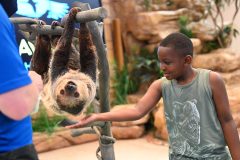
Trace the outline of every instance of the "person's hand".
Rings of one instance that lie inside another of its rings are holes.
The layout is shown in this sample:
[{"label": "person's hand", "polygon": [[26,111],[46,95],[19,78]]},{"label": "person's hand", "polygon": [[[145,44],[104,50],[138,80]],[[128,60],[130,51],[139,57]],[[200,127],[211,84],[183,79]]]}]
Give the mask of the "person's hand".
[{"label": "person's hand", "polygon": [[41,76],[34,71],[29,71],[29,75],[33,83],[37,88],[39,92],[41,92],[43,88],[43,82]]},{"label": "person's hand", "polygon": [[69,129],[78,128],[85,127],[87,125],[93,122],[97,121],[97,114],[90,114],[92,115],[88,115],[79,120],[78,123],[64,127]]}]

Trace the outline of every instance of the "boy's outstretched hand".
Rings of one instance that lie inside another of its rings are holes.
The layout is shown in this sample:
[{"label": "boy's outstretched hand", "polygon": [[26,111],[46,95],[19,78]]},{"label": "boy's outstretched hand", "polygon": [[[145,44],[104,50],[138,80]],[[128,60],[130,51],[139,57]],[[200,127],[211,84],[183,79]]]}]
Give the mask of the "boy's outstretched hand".
[{"label": "boy's outstretched hand", "polygon": [[97,120],[96,116],[97,118],[97,114],[91,114],[89,115],[88,115],[79,120],[76,124],[71,125],[64,127],[70,129],[71,129],[84,127],[91,123],[96,121]]}]

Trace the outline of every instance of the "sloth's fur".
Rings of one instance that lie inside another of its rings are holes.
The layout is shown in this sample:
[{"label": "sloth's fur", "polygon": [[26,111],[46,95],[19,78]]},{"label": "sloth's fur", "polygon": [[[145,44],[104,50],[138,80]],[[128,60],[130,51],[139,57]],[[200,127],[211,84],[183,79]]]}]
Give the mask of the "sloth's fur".
[{"label": "sloth's fur", "polygon": [[[92,40],[90,33],[85,23],[80,23],[79,38],[79,52],[72,43],[73,34],[74,30],[74,23],[75,17],[79,9],[77,8],[72,8],[70,12],[64,27],[64,31],[61,37],[57,36],[40,35],[37,37],[35,53],[34,54],[31,63],[31,69],[35,71],[41,75],[44,81],[44,88],[42,94],[42,101],[46,107],[50,107],[54,112],[61,114],[66,112],[70,114],[75,115],[82,113],[93,100],[96,94],[96,53]],[[55,47],[52,54],[51,51],[51,47]],[[56,26],[56,22],[51,24]]]},{"label": "sloth's fur", "polygon": [[[96,92],[96,86],[95,84],[89,76],[85,74],[80,72],[76,73],[77,72],[73,70],[69,70],[69,72],[68,72],[62,76],[59,77],[54,83],[50,83],[50,81],[45,85],[42,94],[42,100],[45,106],[49,107],[55,111],[56,112],[60,114],[64,113],[64,111],[69,113],[72,114],[77,114],[81,112],[84,112],[88,105],[91,103],[95,96]],[[77,92],[80,93],[79,97],[69,96],[64,95],[60,94],[60,92],[66,85],[70,80],[76,84],[77,84]]]}]

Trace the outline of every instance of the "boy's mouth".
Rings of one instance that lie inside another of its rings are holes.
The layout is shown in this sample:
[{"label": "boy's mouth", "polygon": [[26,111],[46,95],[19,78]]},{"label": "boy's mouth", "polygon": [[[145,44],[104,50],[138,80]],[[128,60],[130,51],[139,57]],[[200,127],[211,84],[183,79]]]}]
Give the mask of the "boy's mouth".
[{"label": "boy's mouth", "polygon": [[172,73],[164,73],[164,75],[163,76],[167,78],[169,80],[171,80],[173,78],[171,74]]},{"label": "boy's mouth", "polygon": [[170,73],[164,73],[164,77],[169,77],[170,75]]}]

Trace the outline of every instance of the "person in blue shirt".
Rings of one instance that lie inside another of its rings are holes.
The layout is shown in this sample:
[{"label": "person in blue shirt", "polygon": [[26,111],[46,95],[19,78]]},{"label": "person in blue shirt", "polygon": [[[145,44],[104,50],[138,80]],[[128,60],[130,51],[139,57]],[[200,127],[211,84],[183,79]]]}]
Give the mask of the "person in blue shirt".
[{"label": "person in blue shirt", "polygon": [[0,0],[0,127],[0,160],[38,160],[38,157],[36,151],[32,142],[32,130],[31,119],[29,115],[33,110],[37,103],[39,94],[43,88],[43,84],[41,78],[37,73],[32,71],[28,72],[25,68],[22,61],[18,51],[18,47],[16,41],[14,27],[11,23],[8,18],[10,16],[16,11],[17,7],[17,0]]}]

